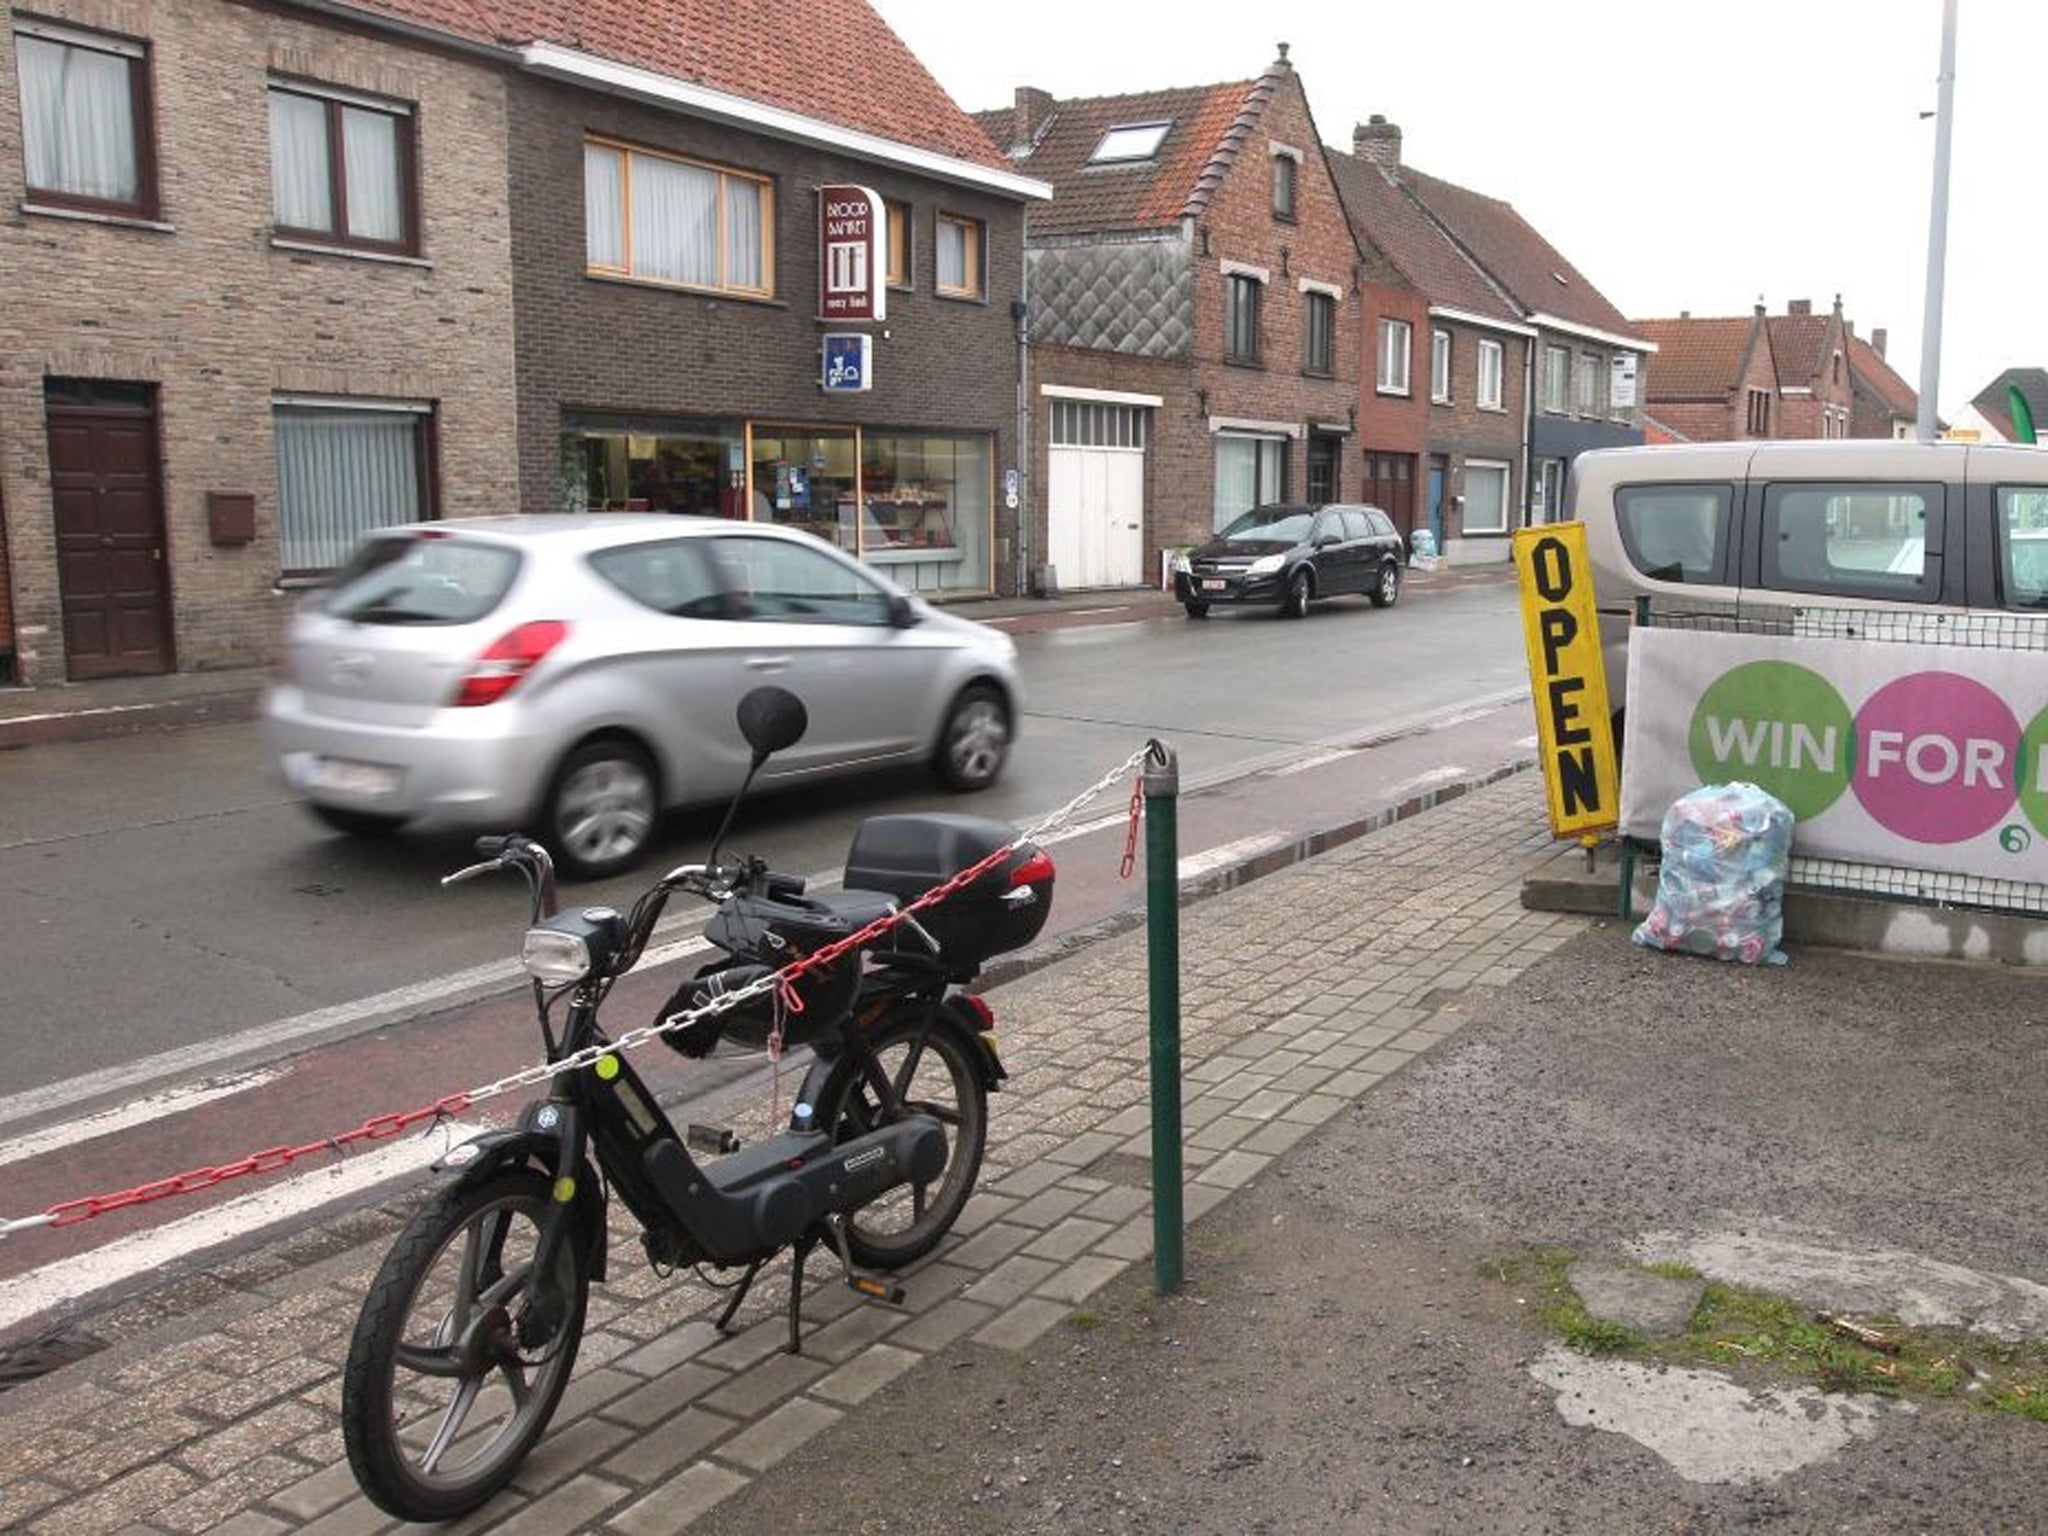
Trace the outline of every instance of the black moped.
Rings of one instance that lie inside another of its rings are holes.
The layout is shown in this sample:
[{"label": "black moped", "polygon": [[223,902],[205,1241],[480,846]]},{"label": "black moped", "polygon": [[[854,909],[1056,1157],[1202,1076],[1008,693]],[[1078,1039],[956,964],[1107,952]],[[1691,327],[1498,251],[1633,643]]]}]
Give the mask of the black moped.
[{"label": "black moped", "polygon": [[[624,915],[603,906],[556,912],[552,866],[544,848],[522,836],[482,839],[483,861],[447,881],[512,869],[529,880],[534,914],[523,948],[552,1075],[547,1098],[528,1105],[517,1124],[454,1147],[434,1166],[450,1177],[399,1235],[368,1292],[352,1339],[342,1389],[347,1453],[364,1492],[386,1511],[409,1520],[447,1520],[477,1508],[503,1486],[544,1431],[574,1368],[590,1284],[607,1276],[609,1198],[616,1194],[637,1221],[648,1260],[662,1273],[693,1265],[732,1292],[717,1325],[726,1330],[763,1264],[790,1251],[789,1349],[800,1349],[804,1262],[820,1246],[835,1255],[858,1294],[884,1303],[903,1299],[891,1272],[932,1251],[971,1197],[984,1149],[988,1093],[1003,1080],[988,1004],[962,990],[989,956],[1031,942],[1046,921],[1055,873],[1050,858],[1001,824],[952,814],[872,817],[857,830],[842,891],[813,894],[754,859],[720,862],[717,850],[758,768],[802,737],[806,711],[788,691],[766,687],[742,699],[738,719],[754,762],[705,863],[671,870]],[[722,956],[684,983],[656,1017],[659,1037],[687,1055],[704,1055],[721,1041],[812,1051],[786,1130],[738,1151],[727,1131],[677,1130],[597,1019],[607,992],[638,960],[673,893],[702,895],[717,907],[705,931]],[[904,917],[920,896],[981,867],[941,901]],[[567,998],[559,1037],[550,1015]]]}]

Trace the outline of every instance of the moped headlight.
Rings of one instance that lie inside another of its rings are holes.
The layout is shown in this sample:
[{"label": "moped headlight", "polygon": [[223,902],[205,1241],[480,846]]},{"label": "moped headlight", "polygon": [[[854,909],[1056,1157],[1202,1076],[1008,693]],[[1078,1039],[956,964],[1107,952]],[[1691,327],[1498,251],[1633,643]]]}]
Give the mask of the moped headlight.
[{"label": "moped headlight", "polygon": [[582,937],[555,929],[537,927],[527,930],[522,948],[521,963],[530,975],[546,984],[563,985],[580,981],[590,973],[592,962],[588,946]]},{"label": "moped headlight", "polygon": [[1246,569],[1245,574],[1249,577],[1277,573],[1284,567],[1286,560],[1285,555],[1271,555],[1254,560]]}]

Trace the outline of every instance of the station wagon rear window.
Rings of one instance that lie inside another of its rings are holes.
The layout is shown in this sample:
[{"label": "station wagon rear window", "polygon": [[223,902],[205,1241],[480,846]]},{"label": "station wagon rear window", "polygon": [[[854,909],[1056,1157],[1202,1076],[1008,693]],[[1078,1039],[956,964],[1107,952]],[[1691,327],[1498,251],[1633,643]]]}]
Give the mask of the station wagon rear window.
[{"label": "station wagon rear window", "polygon": [[1799,484],[1774,484],[1766,489],[1762,533],[1762,586],[1774,590],[1891,601],[1933,601],[1940,596],[1944,492],[1933,484]]},{"label": "station wagon rear window", "polygon": [[2048,610],[2048,486],[2010,486],[1997,489],[1997,529],[2004,600],[2006,607]]},{"label": "station wagon rear window", "polygon": [[462,539],[436,529],[406,535],[373,537],[360,546],[322,598],[319,606],[331,616],[355,622],[400,625],[457,625],[479,621],[497,607],[512,584],[522,561],[519,553],[504,546]]},{"label": "station wagon rear window", "polygon": [[1733,490],[1727,484],[1659,484],[1618,487],[1615,493],[1618,529],[1628,558],[1642,576],[1657,581],[1694,584],[1726,584]]}]

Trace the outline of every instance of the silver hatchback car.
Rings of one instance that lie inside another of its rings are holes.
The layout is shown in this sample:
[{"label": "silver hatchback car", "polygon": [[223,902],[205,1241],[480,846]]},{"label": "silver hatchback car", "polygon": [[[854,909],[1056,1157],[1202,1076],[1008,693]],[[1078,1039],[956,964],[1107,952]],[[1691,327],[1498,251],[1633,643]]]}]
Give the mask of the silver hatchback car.
[{"label": "silver hatchback car", "polygon": [[266,743],[288,781],[327,826],[362,835],[407,825],[536,830],[568,873],[594,879],[625,869],[644,852],[663,808],[730,797],[745,775],[749,755],[733,724],[738,698],[762,682],[790,687],[809,707],[810,727],[801,745],[774,759],[761,782],[786,784],[905,762],[927,762],[949,789],[980,790],[1000,775],[1019,715],[1014,643],[1002,633],[929,607],[808,534],[761,525],[679,516],[566,515],[455,520],[380,530],[290,622],[283,673],[264,701]]}]

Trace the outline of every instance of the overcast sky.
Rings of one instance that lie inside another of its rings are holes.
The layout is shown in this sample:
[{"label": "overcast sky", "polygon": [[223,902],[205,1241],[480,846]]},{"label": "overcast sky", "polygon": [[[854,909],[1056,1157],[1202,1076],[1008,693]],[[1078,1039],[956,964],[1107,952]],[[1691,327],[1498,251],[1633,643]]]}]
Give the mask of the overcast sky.
[{"label": "overcast sky", "polygon": [[[1838,291],[1860,335],[1887,328],[1891,364],[1918,388],[1934,135],[1940,54],[1941,0],[1719,0],[1709,7],[1658,0],[1380,0],[1283,0],[1259,6],[1203,0],[1042,0],[977,12],[950,0],[873,0],[880,11],[966,109],[1006,106],[1020,83],[1075,97],[1254,77],[1288,41],[1325,143],[1348,148],[1353,124],[1378,111],[1404,129],[1404,157],[1417,168],[1511,202],[1629,317],[1745,314],[1761,295],[1775,314],[1797,297],[1824,308]],[[2048,194],[2048,0],[1961,0],[1940,405],[1948,414],[2008,365],[2048,365]]]}]

